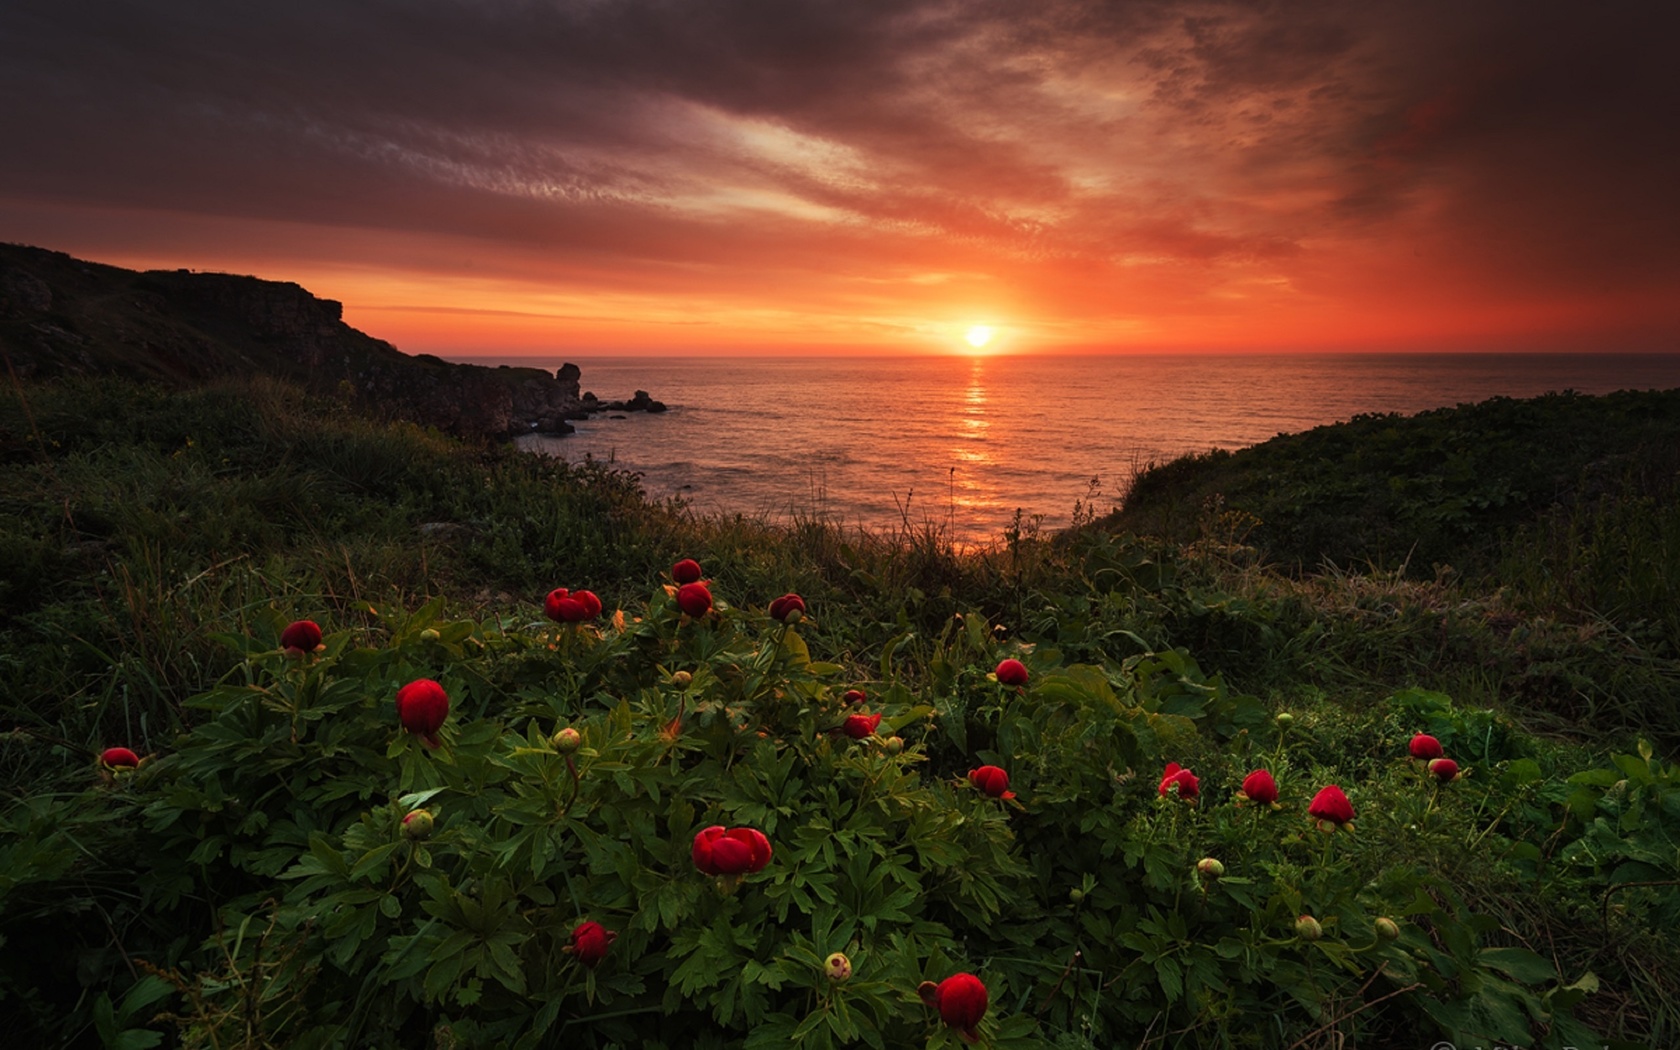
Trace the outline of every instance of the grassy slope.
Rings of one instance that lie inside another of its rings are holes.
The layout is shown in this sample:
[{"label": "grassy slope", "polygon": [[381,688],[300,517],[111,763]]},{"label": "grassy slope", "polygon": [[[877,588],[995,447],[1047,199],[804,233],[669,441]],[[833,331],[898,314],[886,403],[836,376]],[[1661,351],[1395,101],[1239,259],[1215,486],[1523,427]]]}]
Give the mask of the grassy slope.
[{"label": "grassy slope", "polygon": [[1234,453],[1218,451],[1154,466],[1137,477],[1122,509],[1106,525],[1183,541],[1205,537],[1206,531],[1237,532],[1279,566],[1315,569],[1325,560],[1344,567],[1408,567],[1414,576],[1433,576],[1433,565],[1450,565],[1462,571],[1483,572],[1495,567],[1503,534],[1520,525],[1538,523],[1557,508],[1568,510],[1610,494],[1619,499],[1670,496],[1680,464],[1680,390],[1618,393],[1599,398],[1568,393],[1523,400],[1503,398],[1410,416],[1368,415],[1272,440]]},{"label": "grassy slope", "polygon": [[[1238,455],[1170,465],[1144,477],[1122,523],[1136,526],[1169,488],[1196,515],[1160,518],[1179,538],[1234,540],[1251,494],[1265,495],[1248,513],[1287,522],[1278,508],[1364,508],[1340,526],[1313,525],[1252,535],[1281,558],[1315,564],[1305,537],[1376,537],[1327,552],[1344,561],[1392,562],[1402,530],[1434,520],[1440,561],[1486,566],[1504,590],[1389,574],[1275,574],[1231,542],[1165,547],[1094,528],[1055,544],[1020,541],[981,557],[957,558],[934,534],[873,539],[842,535],[816,521],[778,532],[747,521],[693,521],[678,509],[647,505],[629,477],[455,443],[409,427],[365,424],[283,386],[261,381],[179,394],[102,379],[33,387],[0,400],[0,721],[16,729],[0,752],[0,776],[14,797],[71,785],[88,750],[116,738],[153,750],[170,740],[184,700],[215,682],[235,660],[211,635],[248,632],[271,609],[380,634],[379,608],[413,608],[440,594],[468,615],[533,614],[537,597],[555,584],[591,585],[611,607],[636,601],[678,553],[695,553],[736,594],[799,592],[827,611],[809,631],[811,645],[864,676],[907,631],[933,638],[957,611],[977,612],[1070,661],[1117,661],[1178,646],[1237,688],[1298,711],[1331,768],[1372,764],[1369,741],[1404,732],[1384,698],[1418,684],[1503,712],[1487,729],[1522,735],[1526,752],[1560,765],[1647,734],[1671,754],[1679,735],[1672,609],[1634,596],[1610,617],[1601,606],[1613,584],[1555,586],[1564,576],[1628,577],[1630,564],[1661,564],[1673,524],[1649,451],[1673,417],[1673,400],[1559,398],[1325,429]],[[1565,881],[1534,900],[1486,857],[1437,857],[1479,905],[1528,938],[1551,938],[1572,969],[1594,968],[1610,987],[1593,1020],[1630,1038],[1672,1040],[1675,957],[1670,935],[1622,928],[1606,939],[1581,924],[1598,901]],[[1487,464],[1522,470],[1521,443],[1485,440],[1538,414],[1575,436],[1546,482],[1524,481],[1524,502],[1485,500],[1512,534],[1497,543],[1449,479],[1512,493]],[[1443,469],[1447,447],[1475,460],[1464,476]],[[1202,513],[1209,492],[1225,493],[1221,515]],[[1416,425],[1434,454],[1409,453]],[[915,642],[896,653],[915,674]],[[1525,729],[1576,742],[1559,745],[1526,736]]]}]

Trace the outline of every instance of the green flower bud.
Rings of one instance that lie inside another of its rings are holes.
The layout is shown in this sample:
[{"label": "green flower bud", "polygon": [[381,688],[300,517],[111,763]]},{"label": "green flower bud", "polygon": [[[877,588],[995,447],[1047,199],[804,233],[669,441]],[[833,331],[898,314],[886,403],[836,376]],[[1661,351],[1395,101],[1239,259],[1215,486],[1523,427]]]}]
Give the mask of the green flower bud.
[{"label": "green flower bud", "polygon": [[1295,927],[1296,934],[1303,940],[1310,941],[1316,941],[1321,938],[1323,932],[1320,923],[1313,917],[1309,915],[1300,915],[1296,921]]},{"label": "green flower bud", "polygon": [[1225,872],[1224,864],[1216,858],[1206,857],[1199,860],[1196,866],[1199,873],[1206,878],[1215,879],[1221,877]]},{"label": "green flower bud", "polygon": [[1373,923],[1377,934],[1382,940],[1393,941],[1399,938],[1401,932],[1397,923],[1392,919],[1385,917],[1379,917]]},{"label": "green flower bud", "polygon": [[1288,712],[1279,712],[1275,717],[1275,721],[1278,726],[1286,728],[1291,725],[1294,719],[1292,715]]},{"label": "green flower bud", "polygon": [[883,741],[882,745],[885,751],[889,754],[895,755],[900,753],[903,749],[904,743],[901,737],[895,735],[887,738]]},{"label": "green flower bud", "polygon": [[576,752],[581,745],[581,735],[575,728],[567,727],[557,730],[552,739],[552,744],[561,755],[570,755]]},{"label": "green flower bud", "polygon": [[852,963],[844,953],[834,952],[827,957],[824,964],[824,971],[828,979],[834,983],[841,983],[846,981],[852,976],[853,970]]},{"label": "green flower bud", "polygon": [[1084,891],[1078,887],[1070,888],[1068,895],[1070,902],[1077,904],[1083,901],[1086,895]]},{"label": "green flower bud", "polygon": [[414,841],[421,841],[429,838],[433,830],[435,821],[433,816],[428,810],[421,809],[412,811],[402,818],[401,831],[404,837]]},{"label": "green flower bud", "polygon": [[440,634],[435,628],[426,628],[421,632],[419,637],[423,640],[428,641],[436,641],[440,639]]},{"label": "green flower bud", "polygon": [[677,671],[671,676],[671,680],[674,685],[680,688],[686,688],[692,683],[692,674],[687,671]]}]

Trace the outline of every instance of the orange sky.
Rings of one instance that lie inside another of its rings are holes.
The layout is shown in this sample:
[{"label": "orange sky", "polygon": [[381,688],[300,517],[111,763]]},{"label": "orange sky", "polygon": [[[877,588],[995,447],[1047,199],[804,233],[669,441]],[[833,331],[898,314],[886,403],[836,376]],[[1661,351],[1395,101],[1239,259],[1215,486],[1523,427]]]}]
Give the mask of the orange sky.
[{"label": "orange sky", "polygon": [[1680,350],[1680,91],[1667,71],[1678,19],[1669,5],[1485,4],[978,2],[665,2],[173,4],[148,14],[118,2],[21,0],[0,14],[0,237],[122,265],[226,270],[294,281],[345,304],[348,321],[411,352],[508,354],[959,351],[970,325],[991,324],[1002,350]]}]

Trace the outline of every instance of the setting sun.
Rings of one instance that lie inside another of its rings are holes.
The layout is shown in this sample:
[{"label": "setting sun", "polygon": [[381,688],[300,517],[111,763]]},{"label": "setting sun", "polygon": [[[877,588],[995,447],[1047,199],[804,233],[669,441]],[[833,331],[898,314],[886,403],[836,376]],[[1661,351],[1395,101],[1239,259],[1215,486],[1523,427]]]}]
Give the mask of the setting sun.
[{"label": "setting sun", "polygon": [[965,337],[968,344],[975,349],[980,349],[986,346],[992,338],[994,330],[991,326],[977,325],[968,329]]}]

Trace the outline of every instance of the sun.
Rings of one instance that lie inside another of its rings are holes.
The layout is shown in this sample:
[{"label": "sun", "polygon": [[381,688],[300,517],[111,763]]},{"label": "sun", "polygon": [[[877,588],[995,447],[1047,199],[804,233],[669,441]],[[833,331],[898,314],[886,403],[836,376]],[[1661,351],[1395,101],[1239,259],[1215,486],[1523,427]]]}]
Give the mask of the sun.
[{"label": "sun", "polygon": [[965,338],[968,344],[973,348],[977,350],[984,348],[991,340],[994,334],[994,330],[991,326],[981,325],[975,325],[968,329]]}]

